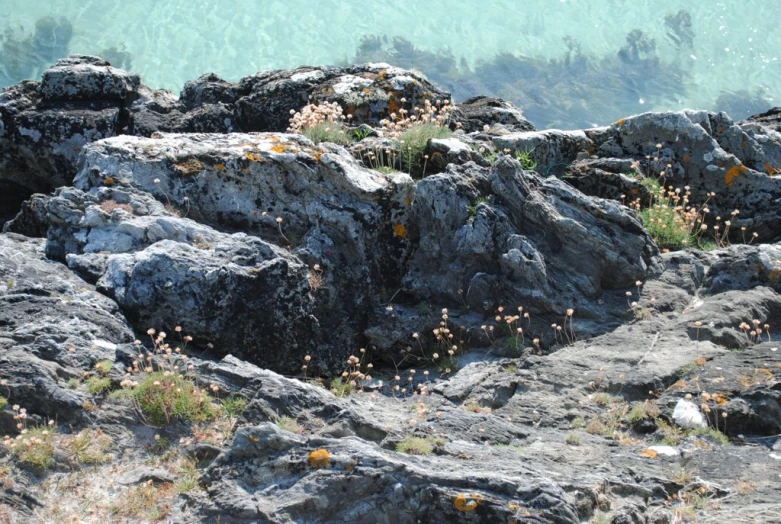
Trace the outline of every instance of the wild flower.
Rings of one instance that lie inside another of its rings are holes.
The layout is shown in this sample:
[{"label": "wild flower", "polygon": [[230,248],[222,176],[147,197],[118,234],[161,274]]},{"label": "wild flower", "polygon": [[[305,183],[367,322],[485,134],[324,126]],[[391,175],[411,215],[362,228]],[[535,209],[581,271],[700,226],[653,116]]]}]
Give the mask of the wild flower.
[{"label": "wild flower", "polygon": [[315,143],[330,142],[343,145],[350,142],[350,138],[345,130],[343,110],[337,102],[323,102],[319,104],[309,104],[303,107],[300,111],[290,110],[291,114],[289,132],[302,134]]}]

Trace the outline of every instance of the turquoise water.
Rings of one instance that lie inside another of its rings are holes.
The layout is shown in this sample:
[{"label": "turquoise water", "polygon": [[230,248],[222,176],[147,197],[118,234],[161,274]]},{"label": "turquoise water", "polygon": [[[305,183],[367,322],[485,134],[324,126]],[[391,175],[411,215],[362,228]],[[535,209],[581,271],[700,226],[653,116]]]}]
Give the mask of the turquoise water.
[{"label": "turquoise water", "polygon": [[146,85],[180,91],[185,81],[211,71],[231,81],[260,70],[308,65],[329,65],[381,59],[418,70],[453,92],[457,101],[476,94],[495,94],[515,101],[538,126],[579,127],[606,123],[632,112],[685,108],[725,109],[738,119],[777,104],[781,87],[781,41],[772,0],[726,0],[719,2],[667,0],[491,0],[392,1],[320,0],[47,0],[2,0],[0,7],[0,86],[35,77],[57,56],[65,53],[104,54],[115,64],[140,73]]}]

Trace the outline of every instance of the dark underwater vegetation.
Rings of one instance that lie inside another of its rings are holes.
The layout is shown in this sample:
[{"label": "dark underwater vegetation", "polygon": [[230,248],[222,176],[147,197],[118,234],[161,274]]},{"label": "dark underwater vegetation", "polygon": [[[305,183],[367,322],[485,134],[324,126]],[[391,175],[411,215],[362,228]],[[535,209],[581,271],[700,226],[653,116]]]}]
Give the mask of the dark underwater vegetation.
[{"label": "dark underwater vegetation", "polygon": [[[0,36],[0,87],[15,84],[22,80],[39,78],[42,72],[56,62],[57,59],[67,56],[70,52],[70,43],[74,33],[74,27],[66,17],[45,17],[36,21],[32,34],[26,35],[24,27],[7,27]],[[132,67],[131,55],[123,49],[113,48],[94,50],[95,54],[107,60],[116,67],[127,69]]]},{"label": "dark underwater vegetation", "polygon": [[[665,16],[666,36],[677,52],[671,56],[662,58],[658,53],[656,40],[637,28],[626,34],[625,44],[613,54],[600,57],[585,54],[579,41],[571,37],[564,38],[565,51],[559,58],[552,59],[518,56],[504,52],[471,68],[464,59],[458,60],[449,51],[433,52],[422,50],[406,39],[372,35],[364,37],[352,62],[380,61],[421,72],[431,80],[450,91],[457,102],[479,95],[497,96],[514,102],[538,128],[583,128],[607,124],[626,116],[651,110],[676,110],[688,107],[684,102],[689,92],[697,89],[685,64],[695,45],[691,17],[687,11]],[[698,108],[725,111],[738,120],[771,108],[762,88],[746,89],[722,92],[710,107]]]},{"label": "dark underwater vegetation", "polygon": [[[488,60],[471,65],[448,50],[431,51],[422,49],[406,38],[380,35],[364,35],[350,63],[385,62],[404,68],[419,71],[435,83],[450,91],[456,103],[478,95],[497,96],[514,102],[538,128],[583,128],[607,124],[625,116],[651,110],[676,110],[685,108],[689,93],[697,90],[690,70],[688,57],[696,46],[691,14],[684,10],[664,16],[667,39],[676,51],[668,56],[660,56],[656,40],[637,28],[626,34],[624,46],[601,57],[583,53],[581,42],[571,36],[563,39],[563,54],[553,59],[501,53]],[[45,17],[38,20],[31,34],[20,27],[8,28],[0,35],[0,87],[14,84],[24,79],[35,79],[56,60],[69,54],[75,26],[66,18]],[[710,107],[696,108],[725,111],[738,120],[769,109],[771,105],[762,86],[739,86],[736,90],[723,91]],[[107,60],[117,68],[132,69],[132,57],[122,46],[88,51]],[[204,71],[192,71],[193,79]]]}]

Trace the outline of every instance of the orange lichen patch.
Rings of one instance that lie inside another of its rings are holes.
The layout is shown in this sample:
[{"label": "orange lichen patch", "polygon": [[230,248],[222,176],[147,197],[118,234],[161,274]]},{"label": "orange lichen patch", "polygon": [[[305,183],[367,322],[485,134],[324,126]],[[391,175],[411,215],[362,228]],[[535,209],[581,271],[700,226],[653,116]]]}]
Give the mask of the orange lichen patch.
[{"label": "orange lichen patch", "polygon": [[271,151],[279,154],[291,152],[291,153],[295,153],[297,150],[293,147],[286,144],[279,144],[271,147]]},{"label": "orange lichen patch", "polygon": [[617,121],[616,121],[614,125],[618,126],[616,127],[621,127],[625,125],[625,119],[622,118]]},{"label": "orange lichen patch", "polygon": [[655,450],[650,449],[646,449],[640,454],[643,456],[652,459],[656,458],[658,454]]},{"label": "orange lichen patch", "polygon": [[638,195],[639,191],[637,188],[632,188],[630,192],[631,192],[632,195]]},{"label": "orange lichen patch", "polygon": [[180,176],[188,176],[196,174],[202,172],[204,168],[201,162],[196,159],[192,158],[180,163],[174,165],[173,168]]},{"label": "orange lichen patch", "polygon": [[675,383],[674,383],[672,387],[681,388],[683,388],[687,386],[688,384],[688,382],[684,380],[680,380]]},{"label": "orange lichen patch", "polygon": [[380,80],[384,80],[387,76],[388,72],[387,73],[387,69],[383,69],[379,72],[378,77]]},{"label": "orange lichen patch", "polygon": [[215,165],[215,167],[217,171],[224,171],[226,168],[225,164],[219,163]]},{"label": "orange lichen patch", "polygon": [[117,181],[112,177],[108,177],[104,179],[105,186],[106,185],[112,185]]},{"label": "orange lichen patch", "polygon": [[404,201],[405,205],[408,206],[412,205],[412,201],[411,197],[407,196]]},{"label": "orange lichen patch", "polygon": [[781,169],[774,166],[769,163],[765,163],[763,166],[766,172],[769,176],[774,176],[778,174],[781,174]]},{"label": "orange lichen patch", "polygon": [[399,110],[403,107],[401,104],[394,95],[389,98],[388,103],[388,113],[390,114],[395,113],[398,115]]},{"label": "orange lichen patch", "polygon": [[775,268],[769,272],[769,277],[768,277],[771,283],[777,283],[781,277],[781,269],[777,268]]},{"label": "orange lichen patch", "polygon": [[770,380],[773,378],[773,374],[769,369],[763,368],[756,368],[751,376],[747,373],[745,373],[740,377],[737,380],[740,384],[747,388]]},{"label": "orange lichen patch", "polygon": [[330,453],[325,449],[318,449],[313,451],[309,455],[309,461],[311,466],[316,469],[327,468],[330,463]]},{"label": "orange lichen patch", "polygon": [[403,239],[407,237],[407,232],[406,227],[402,224],[396,224],[393,229],[394,229],[394,234],[398,237]]},{"label": "orange lichen patch", "polygon": [[325,152],[321,149],[317,149],[314,154],[313,156],[314,160],[319,162],[322,156]]},{"label": "orange lichen patch", "polygon": [[738,166],[734,166],[727,171],[725,179],[727,185],[731,186],[736,178],[737,178],[744,174],[749,170],[744,166],[740,165]]},{"label": "orange lichen patch", "polygon": [[692,441],[697,448],[707,450],[711,450],[712,446],[707,442],[701,439],[696,438]]},{"label": "orange lichen patch", "polygon": [[476,510],[482,502],[483,498],[478,494],[468,495],[460,494],[455,497],[454,504],[456,510],[465,512],[472,511]]},{"label": "orange lichen patch", "polygon": [[252,153],[247,153],[246,152],[245,157],[247,160],[255,162],[259,162],[263,160],[262,156],[258,154]]},{"label": "orange lichen patch", "polygon": [[688,164],[689,163],[691,159],[690,155],[685,155],[683,158],[683,162]]},{"label": "orange lichen patch", "polygon": [[362,90],[362,91],[364,95],[371,95],[373,92],[374,91],[370,88],[367,87]]},{"label": "orange lichen patch", "polygon": [[726,396],[722,394],[718,393],[713,395],[712,396],[712,397],[716,402],[719,405],[725,405],[729,402]]}]

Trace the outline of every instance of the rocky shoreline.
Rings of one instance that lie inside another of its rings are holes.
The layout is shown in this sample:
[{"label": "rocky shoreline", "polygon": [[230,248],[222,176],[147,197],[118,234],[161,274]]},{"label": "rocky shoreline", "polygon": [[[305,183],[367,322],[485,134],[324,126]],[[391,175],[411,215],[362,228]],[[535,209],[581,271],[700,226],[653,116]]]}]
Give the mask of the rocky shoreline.
[{"label": "rocky shoreline", "polygon": [[[536,130],[508,101],[479,97],[450,107],[450,96],[415,73],[385,64],[263,72],[232,83],[209,74],[186,84],[180,97],[144,86],[139,77],[94,57],[70,56],[44,72],[41,82],[25,81],[0,92],[0,384],[2,430],[0,522],[546,522],[567,523],[778,522],[781,514],[781,246],[781,141],[776,110],[736,123],[725,114],[691,111],[630,115],[608,126],[576,131]],[[324,122],[349,138],[338,144],[289,132],[292,111],[335,102],[347,118]],[[415,130],[427,113],[439,136],[415,143],[394,129]],[[690,428],[672,413],[681,400],[691,400],[704,423]],[[684,228],[683,240],[667,233]]]}]

